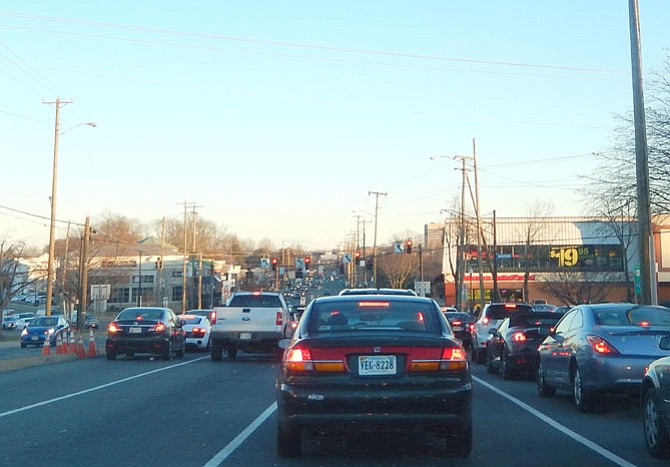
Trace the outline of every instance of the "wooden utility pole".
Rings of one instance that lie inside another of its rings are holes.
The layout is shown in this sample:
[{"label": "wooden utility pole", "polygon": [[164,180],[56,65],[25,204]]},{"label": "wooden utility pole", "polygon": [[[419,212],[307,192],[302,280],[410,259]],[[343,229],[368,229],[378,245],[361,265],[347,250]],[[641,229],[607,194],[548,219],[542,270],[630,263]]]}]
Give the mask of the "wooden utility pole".
[{"label": "wooden utility pole", "polygon": [[380,195],[385,196],[388,194],[385,192],[377,192],[369,191],[369,195],[374,194],[376,198],[375,201],[375,218],[374,227],[373,250],[373,279],[374,287],[379,287],[377,273],[378,269],[377,260],[377,242],[378,220],[379,198]]},{"label": "wooden utility pole", "polygon": [[83,329],[85,321],[85,316],[87,307],[88,295],[88,256],[91,231],[90,222],[90,216],[86,217],[84,232],[84,237],[82,249],[80,280],[80,297],[79,310],[77,314],[77,329]]}]

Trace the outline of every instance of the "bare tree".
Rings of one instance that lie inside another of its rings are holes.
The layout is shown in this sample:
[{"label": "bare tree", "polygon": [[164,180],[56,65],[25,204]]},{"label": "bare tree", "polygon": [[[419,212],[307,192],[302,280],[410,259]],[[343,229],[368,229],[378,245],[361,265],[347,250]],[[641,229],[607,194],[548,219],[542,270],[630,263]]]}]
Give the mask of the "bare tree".
[{"label": "bare tree", "polygon": [[524,282],[523,287],[524,301],[529,302],[529,279],[531,267],[530,247],[538,238],[545,227],[547,219],[553,210],[553,205],[549,202],[537,200],[534,204],[527,206],[527,222],[522,226],[523,230],[520,234],[520,238],[523,238],[524,244]]},{"label": "bare tree", "polygon": [[393,288],[408,288],[410,278],[413,277],[418,269],[418,260],[415,254],[397,253],[378,254],[377,260],[379,271],[386,282]]},{"label": "bare tree", "polygon": [[582,303],[596,303],[604,301],[613,287],[612,282],[607,279],[611,274],[600,272],[594,272],[559,271],[548,273],[542,275],[541,289],[547,293],[556,297],[563,303],[570,306]]},{"label": "bare tree", "polygon": [[12,298],[25,288],[30,286],[37,278],[28,276],[28,268],[20,263],[25,245],[23,242],[11,243],[5,239],[0,242],[0,308],[6,307],[10,302]]}]

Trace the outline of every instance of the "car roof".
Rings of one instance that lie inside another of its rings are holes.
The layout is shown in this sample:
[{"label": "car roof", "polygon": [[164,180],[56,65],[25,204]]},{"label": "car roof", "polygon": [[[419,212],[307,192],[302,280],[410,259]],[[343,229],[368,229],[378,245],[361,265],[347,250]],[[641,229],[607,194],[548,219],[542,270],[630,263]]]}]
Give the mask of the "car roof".
[{"label": "car roof", "polygon": [[417,296],[416,292],[410,289],[381,288],[353,288],[351,289],[343,289],[339,294],[340,296],[345,295],[396,295],[413,296]]}]

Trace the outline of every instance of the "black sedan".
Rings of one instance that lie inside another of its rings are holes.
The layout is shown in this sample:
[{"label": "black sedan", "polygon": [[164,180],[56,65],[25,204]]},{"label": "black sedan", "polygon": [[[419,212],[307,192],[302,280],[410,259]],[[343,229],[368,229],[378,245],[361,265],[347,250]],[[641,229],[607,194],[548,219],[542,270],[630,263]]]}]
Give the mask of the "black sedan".
[{"label": "black sedan", "polygon": [[472,341],[471,333],[474,328],[474,316],[466,312],[448,311],[443,313],[449,322],[453,332],[456,337],[461,340],[465,349],[470,349]]},{"label": "black sedan", "polygon": [[108,360],[115,360],[119,353],[131,357],[138,353],[146,353],[159,356],[168,361],[172,356],[183,357],[185,350],[185,332],[182,328],[182,324],[172,310],[167,308],[147,308],[139,307],[123,309],[109,325],[106,341],[106,355]]},{"label": "black sedan", "polygon": [[359,431],[372,432],[386,431],[402,433],[412,429],[427,430],[446,440],[446,449],[451,456],[468,457],[472,447],[472,382],[465,351],[451,331],[434,300],[411,296],[351,296],[320,297],[310,302],[292,339],[279,343],[286,346],[277,382],[278,423],[277,452],[283,458],[301,454],[303,435],[342,434]]},{"label": "black sedan", "polygon": [[487,346],[486,361],[487,370],[492,373],[498,371],[504,379],[509,379],[517,374],[534,374],[536,365],[538,345],[547,337],[552,327],[556,325],[562,315],[552,312],[521,311],[511,315],[503,320],[497,328],[492,328]]},{"label": "black sedan", "polygon": [[[670,380],[667,376],[670,372],[670,357],[664,357],[651,362],[643,378],[641,394],[641,410],[643,425],[643,430],[646,446],[651,455],[658,458],[670,458]],[[662,350],[670,351],[670,337],[664,337],[660,339],[659,346]]]}]

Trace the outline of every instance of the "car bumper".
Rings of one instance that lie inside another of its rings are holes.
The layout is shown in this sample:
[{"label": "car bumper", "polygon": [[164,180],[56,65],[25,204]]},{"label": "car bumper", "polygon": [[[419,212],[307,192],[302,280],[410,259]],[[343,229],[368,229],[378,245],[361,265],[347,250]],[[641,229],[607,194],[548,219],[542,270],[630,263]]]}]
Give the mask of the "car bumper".
[{"label": "car bumper", "polygon": [[153,338],[135,339],[118,338],[106,341],[106,352],[119,354],[126,353],[140,353],[161,354],[169,345],[169,338],[165,337],[151,337]]},{"label": "car bumper", "polygon": [[471,400],[472,388],[470,382],[459,386],[430,388],[408,387],[401,389],[391,389],[382,387],[339,390],[321,387],[281,384],[278,389],[278,422],[285,427],[294,429],[311,428],[315,430],[342,430],[356,428],[366,429],[370,428],[395,430],[420,429],[438,429],[470,423],[472,404]]},{"label": "car bumper", "polygon": [[185,340],[185,345],[192,348],[194,347],[198,349],[202,350],[206,349],[209,341],[209,336],[205,335],[204,337],[197,337],[199,338],[191,337],[187,337]]},{"label": "car bumper", "polygon": [[251,351],[264,351],[269,352],[277,349],[279,340],[284,336],[275,332],[242,332],[212,332],[211,337],[213,345],[219,345],[225,347],[230,347],[242,350]]}]

